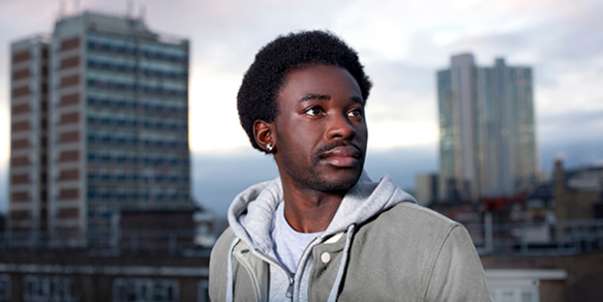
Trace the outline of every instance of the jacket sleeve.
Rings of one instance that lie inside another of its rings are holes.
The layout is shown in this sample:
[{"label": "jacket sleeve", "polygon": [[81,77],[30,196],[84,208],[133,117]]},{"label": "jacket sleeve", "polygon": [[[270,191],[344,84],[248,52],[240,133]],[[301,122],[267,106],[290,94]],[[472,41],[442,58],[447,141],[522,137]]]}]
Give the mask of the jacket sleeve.
[{"label": "jacket sleeve", "polygon": [[435,260],[432,270],[424,300],[431,302],[463,302],[468,301],[475,302],[482,301],[487,302],[491,301],[490,295],[487,287],[485,274],[479,257],[472,242],[471,238],[466,229],[462,225],[456,224],[449,231],[448,235],[445,238]]}]

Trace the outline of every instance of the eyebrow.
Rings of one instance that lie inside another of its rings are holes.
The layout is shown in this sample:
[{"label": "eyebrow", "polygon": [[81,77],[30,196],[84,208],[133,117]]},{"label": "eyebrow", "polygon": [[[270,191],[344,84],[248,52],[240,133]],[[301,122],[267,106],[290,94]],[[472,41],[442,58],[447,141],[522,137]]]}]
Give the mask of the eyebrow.
[{"label": "eyebrow", "polygon": [[[305,95],[301,98],[300,97],[300,102],[303,102],[311,100],[326,101],[331,99],[332,98],[330,95],[318,94],[314,94],[310,93]],[[363,104],[364,104],[362,97],[358,96],[351,96],[350,99],[351,100],[358,103]]]},{"label": "eyebrow", "polygon": [[331,99],[331,97],[330,95],[318,94],[314,94],[310,93],[303,96],[300,100],[300,102],[302,102],[312,100],[326,101]]}]

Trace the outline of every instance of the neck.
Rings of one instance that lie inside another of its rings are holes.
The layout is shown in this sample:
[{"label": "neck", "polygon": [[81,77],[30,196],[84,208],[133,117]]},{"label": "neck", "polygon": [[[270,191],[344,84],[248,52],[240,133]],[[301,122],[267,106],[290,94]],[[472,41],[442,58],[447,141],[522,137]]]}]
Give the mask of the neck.
[{"label": "neck", "polygon": [[309,189],[301,189],[291,182],[283,181],[281,176],[283,187],[283,195],[285,202],[284,214],[287,221],[292,228],[298,232],[311,233],[325,231],[333,218],[343,198],[343,194],[337,193],[329,193],[321,192]]}]

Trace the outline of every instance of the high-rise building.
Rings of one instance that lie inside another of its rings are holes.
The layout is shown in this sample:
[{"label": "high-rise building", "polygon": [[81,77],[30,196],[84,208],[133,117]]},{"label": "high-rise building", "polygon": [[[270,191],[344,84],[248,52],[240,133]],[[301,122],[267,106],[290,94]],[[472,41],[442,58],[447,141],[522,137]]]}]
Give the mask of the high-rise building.
[{"label": "high-rise building", "polygon": [[84,12],[79,14],[58,19],[50,39],[35,38],[13,42],[12,87],[12,130],[10,224],[16,226],[21,224],[46,227],[52,237],[80,239],[111,230],[121,209],[165,209],[192,208],[190,189],[190,162],[188,140],[188,84],[189,40],[161,35],[151,31],[141,19]]},{"label": "high-rise building", "polygon": [[440,134],[440,196],[444,199],[455,199],[476,200],[481,197],[493,197],[510,196],[524,191],[532,185],[536,178],[537,164],[534,125],[533,83],[531,67],[515,67],[506,65],[504,59],[497,58],[493,67],[477,67],[472,54],[461,54],[452,57],[450,68],[438,71],[437,76]]},{"label": "high-rise building", "polygon": [[15,41],[11,46],[11,150],[9,179],[10,187],[9,219],[7,222],[10,229],[19,230],[32,233],[34,239],[48,229],[47,176],[47,126],[49,42],[47,37],[39,35]]}]

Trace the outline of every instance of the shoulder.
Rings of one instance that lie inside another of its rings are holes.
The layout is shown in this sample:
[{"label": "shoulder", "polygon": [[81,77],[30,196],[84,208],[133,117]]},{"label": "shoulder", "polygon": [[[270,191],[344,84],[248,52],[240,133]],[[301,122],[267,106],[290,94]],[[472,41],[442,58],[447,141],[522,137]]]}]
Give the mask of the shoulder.
[{"label": "shoulder", "polygon": [[[460,224],[432,210],[410,202],[403,202],[383,211],[359,227],[356,233],[360,240],[373,245],[377,244],[388,248],[392,250],[404,250],[405,253],[418,254],[427,262],[432,261],[438,251],[450,236],[455,229],[464,228]],[[426,254],[425,251],[432,251]]]},{"label": "shoulder", "polygon": [[[400,240],[392,240],[397,248],[403,245],[405,249],[414,251],[415,255],[423,255],[419,257],[412,257],[421,264],[416,270],[421,272],[422,284],[426,284],[425,294],[429,297],[428,301],[489,301],[484,271],[480,260],[470,235],[464,226],[432,210],[413,203],[401,203],[382,213],[385,225],[398,230]],[[454,280],[449,279],[450,274],[459,277]],[[410,245],[401,242],[410,242]]]},{"label": "shoulder", "polygon": [[427,219],[431,222],[436,222],[445,224],[449,225],[457,223],[449,218],[435,211],[425,207],[412,202],[402,202],[392,207],[392,210],[397,211],[400,213],[407,213],[413,215],[418,215],[422,218]]},{"label": "shoulder", "polygon": [[383,211],[358,229],[358,238],[368,246],[381,246],[394,255],[404,251],[405,256],[397,261],[407,262],[403,259],[414,259],[413,264],[425,267],[430,267],[443,249],[450,240],[455,241],[462,239],[465,243],[468,237],[463,236],[467,233],[462,225],[432,210],[410,202],[403,202]]},{"label": "shoulder", "polygon": [[[457,258],[455,253],[474,255],[472,244],[470,238],[462,225],[432,210],[410,202],[404,202],[382,211],[370,220],[360,226],[354,236],[353,252],[350,263],[361,271],[371,271],[374,266],[380,269],[379,274],[385,275],[387,280],[391,280],[405,290],[417,297],[423,297],[428,288],[433,275],[446,273],[445,266],[445,259]],[[455,264],[475,263],[475,261],[466,262],[454,260]]]},{"label": "shoulder", "polygon": [[445,236],[453,229],[462,225],[447,217],[428,208],[409,202],[402,202],[380,213],[374,220],[375,226],[379,228],[395,229],[400,233],[405,233],[409,235],[434,235]]}]

